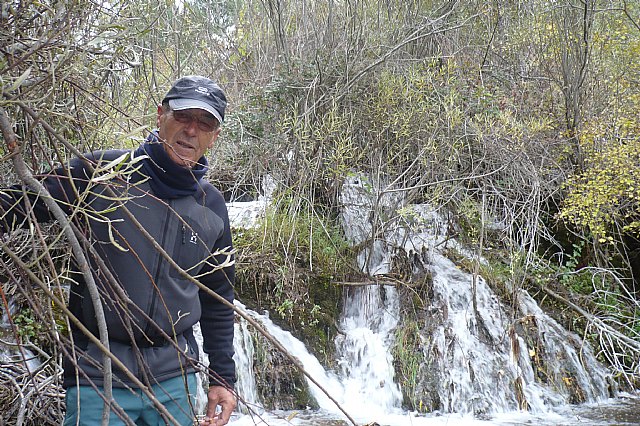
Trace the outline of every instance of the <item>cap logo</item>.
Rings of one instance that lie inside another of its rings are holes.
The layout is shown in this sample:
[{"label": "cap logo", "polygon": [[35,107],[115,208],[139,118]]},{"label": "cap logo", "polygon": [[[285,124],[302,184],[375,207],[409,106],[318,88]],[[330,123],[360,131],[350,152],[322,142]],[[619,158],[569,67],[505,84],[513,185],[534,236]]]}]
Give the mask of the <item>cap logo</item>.
[{"label": "cap logo", "polygon": [[208,88],[203,87],[199,87],[194,90],[197,92],[203,94],[208,95],[209,93],[207,89]]}]

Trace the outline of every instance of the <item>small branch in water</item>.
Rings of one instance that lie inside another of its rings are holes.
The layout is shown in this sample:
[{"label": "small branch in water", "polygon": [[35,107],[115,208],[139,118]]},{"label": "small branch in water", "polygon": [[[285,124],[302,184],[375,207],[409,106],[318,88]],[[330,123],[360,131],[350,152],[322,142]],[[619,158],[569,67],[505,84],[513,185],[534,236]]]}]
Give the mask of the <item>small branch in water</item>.
[{"label": "small branch in water", "polygon": [[334,282],[334,284],[342,286],[355,287],[375,286],[384,285],[396,285],[397,283],[381,281],[364,281],[360,282]]},{"label": "small branch in water", "polygon": [[340,286],[355,287],[373,286],[388,285],[395,286],[404,285],[408,284],[403,281],[387,277],[385,280],[374,278],[370,280],[349,282],[341,281],[337,281],[332,283]]}]

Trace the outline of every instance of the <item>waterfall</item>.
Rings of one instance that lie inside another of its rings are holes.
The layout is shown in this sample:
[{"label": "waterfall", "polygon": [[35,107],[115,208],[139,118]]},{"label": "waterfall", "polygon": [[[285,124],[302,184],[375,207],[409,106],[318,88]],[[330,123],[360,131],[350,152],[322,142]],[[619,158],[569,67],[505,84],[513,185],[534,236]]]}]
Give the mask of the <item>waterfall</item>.
[{"label": "waterfall", "polygon": [[[295,357],[318,383],[356,420],[396,426],[486,424],[473,417],[494,418],[523,409],[538,415],[533,424],[573,424],[551,412],[552,408],[579,401],[600,402],[609,396],[611,386],[607,371],[597,360],[590,346],[543,312],[532,297],[522,289],[506,289],[514,296],[515,314],[503,304],[483,278],[463,271],[447,257],[444,248],[448,247],[477,262],[484,261],[447,236],[445,220],[427,204],[406,205],[396,193],[383,191],[363,177],[354,176],[346,182],[340,199],[344,206],[341,216],[346,236],[352,244],[365,246],[357,256],[359,267],[372,278],[372,282],[346,288],[336,341],[337,369],[329,372],[299,339],[274,324],[266,313],[257,314],[236,301],[236,305],[254,318]],[[397,287],[375,283],[390,272],[394,256],[405,256],[416,275],[427,273],[431,276],[431,288],[421,331],[422,373],[428,370],[433,380],[425,385],[425,392],[433,394],[439,402],[441,419],[405,412],[402,408],[402,389],[396,381],[391,350],[396,329],[400,326],[401,299]],[[235,325],[234,350],[238,381],[235,388],[240,397],[239,412],[258,411],[261,418],[249,415],[233,420],[234,425],[264,425],[301,424],[304,414],[293,413],[294,421],[272,418],[261,409],[254,377],[254,347],[250,328],[245,319],[239,318]],[[255,202],[234,203],[230,211],[235,226],[252,226],[264,212],[266,201],[261,199]],[[307,384],[322,413],[332,418],[324,424],[336,424],[334,419],[344,419],[340,409],[308,378]],[[206,404],[206,377],[200,373],[195,409],[202,413]],[[24,359],[12,346],[0,346],[0,364]],[[41,363],[25,348],[28,371],[35,371]],[[4,341],[9,332],[1,327],[9,321],[5,311],[0,323],[0,336]],[[524,424],[521,412],[506,424]],[[198,323],[193,330],[201,349],[202,338]],[[208,365],[208,360],[200,348],[201,363]]]},{"label": "waterfall", "polygon": [[[340,323],[340,334],[336,340],[337,355],[344,387],[350,398],[344,402],[346,410],[373,415],[385,415],[392,411],[397,411],[402,401],[402,394],[394,379],[393,359],[390,352],[393,342],[393,333],[398,323],[399,302],[396,289],[392,286],[380,286],[372,284],[345,289],[343,307]],[[365,243],[369,239],[375,241],[369,247],[365,247],[358,255],[358,262],[361,270],[373,276],[389,272],[389,264],[384,242],[372,238],[375,232],[375,227],[370,218],[372,211],[371,185],[355,177],[345,187],[340,197],[343,206],[341,217],[346,238],[354,245]],[[398,200],[398,196],[388,195],[375,198],[379,205],[392,205]]]},{"label": "waterfall", "polygon": [[392,343],[393,332],[398,322],[397,314],[399,303],[395,287],[374,285],[350,289],[346,292],[340,327],[341,333],[336,340],[338,363],[341,369],[342,386],[349,399],[343,402],[348,412],[366,412],[370,414],[384,414],[399,407],[402,400],[400,389],[394,381],[393,359],[389,351]]},{"label": "waterfall", "polygon": [[[347,237],[356,245],[371,239],[376,242],[359,254],[361,268],[373,275],[388,273],[394,255],[406,256],[416,272],[428,272],[432,278],[432,295],[428,303],[425,325],[422,330],[423,356],[436,389],[440,406],[447,412],[468,413],[481,416],[521,409],[544,413],[551,406],[575,402],[603,400],[609,396],[606,370],[599,363],[588,345],[544,313],[524,290],[517,290],[517,317],[511,316],[482,277],[464,272],[443,254],[442,249],[448,245],[472,260],[475,256],[447,235],[445,220],[426,204],[404,205],[402,198],[392,192],[385,192],[363,176],[353,176],[344,184],[341,199],[344,205],[342,219]],[[381,309],[375,303],[349,298],[345,303],[360,309]],[[371,213],[375,209],[380,218],[400,218],[377,224]],[[393,313],[399,311],[386,303]]]},{"label": "waterfall", "polygon": [[[442,404],[447,411],[485,415],[525,408],[533,412],[545,412],[549,407],[574,402],[602,400],[609,396],[605,370],[596,359],[588,345],[583,345],[579,338],[563,329],[557,322],[542,312],[533,299],[523,289],[517,292],[521,312],[520,319],[512,320],[481,276],[476,278],[476,311],[473,307],[471,284],[474,277],[457,269],[454,264],[442,255],[432,254],[430,266],[433,273],[433,299],[431,303],[431,319],[441,321],[426,338],[431,343],[424,348],[426,354],[437,354],[432,367],[438,372],[439,380],[437,391]],[[575,392],[583,392],[578,401],[572,401]]]},{"label": "waterfall", "polygon": [[[246,413],[259,404],[253,369],[254,349],[252,338],[247,322],[244,318],[238,317],[237,321],[234,325],[234,360],[236,365],[237,377],[235,388],[239,400],[238,409],[241,413]],[[195,409],[197,414],[204,414],[207,403],[207,395],[205,390],[208,384],[208,380],[203,372],[198,372],[198,378],[199,386],[196,395],[196,400]],[[196,323],[193,328],[194,332],[194,336],[198,344],[199,350],[199,358],[200,362],[204,367],[208,367],[209,363],[208,358],[202,349],[203,345],[203,339],[200,324]],[[245,306],[240,302],[236,300],[234,305],[245,310]]]},{"label": "waterfall", "polygon": [[[343,385],[335,374],[330,371],[326,371],[316,357],[309,352],[303,342],[294,337],[291,333],[282,329],[273,323],[269,317],[268,312],[262,315],[247,309],[246,312],[259,322],[268,333],[285,347],[290,353],[296,357],[306,370],[322,387],[331,391],[331,395],[340,403],[343,403],[345,398],[345,390]],[[307,379],[307,383],[311,392],[321,409],[325,410],[332,413],[339,413],[339,409],[335,405],[314,383]]]},{"label": "waterfall", "polygon": [[[395,257],[404,256],[416,276],[428,274],[431,278],[431,286],[420,331],[422,358],[420,373],[430,379],[423,386],[424,393],[432,395],[440,413],[447,413],[446,424],[474,424],[477,418],[493,418],[510,413],[526,411],[541,423],[559,421],[552,408],[570,403],[602,401],[608,397],[610,385],[607,371],[597,360],[588,344],[566,330],[541,310],[531,296],[522,289],[506,289],[514,298],[514,306],[505,307],[483,277],[463,271],[446,256],[446,248],[453,248],[461,255],[478,262],[485,262],[446,234],[447,222],[428,204],[406,205],[399,193],[383,191],[381,185],[361,176],[351,176],[344,184],[340,200],[343,205],[341,216],[346,237],[352,244],[364,247],[357,257],[359,267],[372,278],[372,283],[345,288],[343,309],[339,323],[339,336],[335,339],[338,371],[327,371],[299,340],[273,324],[268,316],[246,310],[267,329],[341,405],[355,419],[390,425],[421,424],[437,424],[402,410],[402,392],[394,377],[394,361],[390,349],[394,343],[394,332],[401,324],[398,317],[401,303],[397,289],[390,285],[378,285],[390,271]],[[323,411],[342,417],[335,405],[312,383],[308,381],[309,389]],[[254,419],[232,424],[290,424],[277,422],[253,423]],[[239,377],[253,370],[244,365],[238,369]]]},{"label": "waterfall", "polygon": [[[194,408],[197,414],[204,414],[208,403],[208,398],[206,389],[208,389],[208,380],[207,375],[203,372],[197,372],[198,388],[196,392],[195,402],[195,406]],[[209,364],[209,360],[203,350],[203,339],[200,324],[198,321],[193,327],[193,331],[195,339],[198,344],[199,354],[199,360],[205,371]],[[234,336],[234,348],[235,346],[235,334]]]},{"label": "waterfall", "polygon": [[[240,405],[240,412],[247,412],[249,408],[256,406],[259,402],[255,380],[253,373],[253,369],[254,349],[252,337],[249,331],[247,322],[243,317],[235,324],[234,345],[235,352],[234,357],[237,372],[246,372],[250,374],[237,374],[236,390],[243,404]],[[244,308],[237,300],[235,304]]]},{"label": "waterfall", "polygon": [[[399,390],[393,382],[393,369],[389,362],[388,349],[378,342],[373,331],[366,332],[361,328],[359,333],[354,330],[351,337],[346,339],[352,342],[355,350],[345,350],[340,361],[342,365],[340,372],[327,371],[313,354],[308,351],[304,343],[272,322],[267,313],[261,315],[246,308],[245,312],[262,325],[265,330],[288,350],[323,389],[327,390],[340,406],[356,419],[364,424],[376,420],[387,419],[384,424],[402,426],[414,416],[409,413],[403,413],[397,406],[401,397]],[[344,419],[343,414],[336,405],[320,388],[307,378],[307,384],[312,395],[321,408],[307,424],[311,425],[324,424],[335,424],[335,419]],[[273,417],[261,412],[261,420],[248,416],[232,423],[236,426],[245,425],[291,425],[292,423],[277,416]],[[368,343],[373,343],[369,348],[361,350]],[[244,373],[237,366],[239,376]],[[386,391],[392,394],[385,397]],[[377,354],[379,348],[382,352]]]},{"label": "waterfall", "polygon": [[517,409],[517,399],[511,388],[517,374],[510,352],[507,316],[502,310],[496,296],[490,291],[484,280],[478,277],[476,284],[476,297],[477,309],[474,313],[471,286],[473,277],[459,270],[453,263],[443,256],[434,254],[431,261],[431,269],[433,273],[433,298],[430,308],[440,324],[433,329],[427,339],[432,343],[423,349],[437,355],[435,365],[439,374],[438,394],[442,405],[449,411],[480,414]]},{"label": "waterfall", "polygon": [[[519,296],[520,306],[524,318],[536,323],[529,326],[536,331],[536,337],[540,340],[539,352],[545,351],[541,354],[532,351],[521,351],[525,361],[519,363],[527,375],[528,383],[533,383],[532,372],[529,368],[537,363],[540,358],[544,356],[547,377],[560,388],[563,398],[562,403],[574,403],[576,399],[590,402],[601,400],[609,396],[609,387],[615,388],[608,372],[597,360],[590,345],[585,342],[577,335],[566,330],[543,312],[532,297],[524,291],[520,291]],[[549,393],[544,390],[536,396],[543,398]],[[526,346],[524,340],[519,336],[521,348]]]}]

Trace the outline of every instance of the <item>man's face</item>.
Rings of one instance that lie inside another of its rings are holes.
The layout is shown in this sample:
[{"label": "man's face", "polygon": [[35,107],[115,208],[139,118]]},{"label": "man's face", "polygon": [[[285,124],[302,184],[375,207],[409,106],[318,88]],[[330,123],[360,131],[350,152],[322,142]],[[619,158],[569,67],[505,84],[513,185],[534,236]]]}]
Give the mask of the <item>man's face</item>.
[{"label": "man's face", "polygon": [[176,111],[172,111],[167,107],[166,111],[161,104],[158,108],[157,124],[159,128],[159,138],[165,142],[165,149],[172,160],[180,166],[192,167],[204,154],[208,149],[212,147],[220,132],[220,125],[209,131],[211,123],[217,124],[217,120],[209,113],[200,109],[191,109]]}]

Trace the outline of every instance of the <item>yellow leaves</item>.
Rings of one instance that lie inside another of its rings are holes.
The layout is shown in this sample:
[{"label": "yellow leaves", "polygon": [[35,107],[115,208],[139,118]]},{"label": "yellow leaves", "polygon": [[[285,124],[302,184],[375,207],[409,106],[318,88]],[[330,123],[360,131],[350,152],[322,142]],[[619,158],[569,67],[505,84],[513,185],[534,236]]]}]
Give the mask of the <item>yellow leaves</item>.
[{"label": "yellow leaves", "polygon": [[640,217],[640,189],[640,140],[632,140],[625,144],[610,144],[602,151],[590,151],[591,157],[586,170],[568,180],[567,184],[568,192],[559,215],[560,218],[589,231],[602,243],[612,243],[613,239],[608,233],[610,229],[617,227],[625,232],[638,233],[640,227],[634,225]]}]

